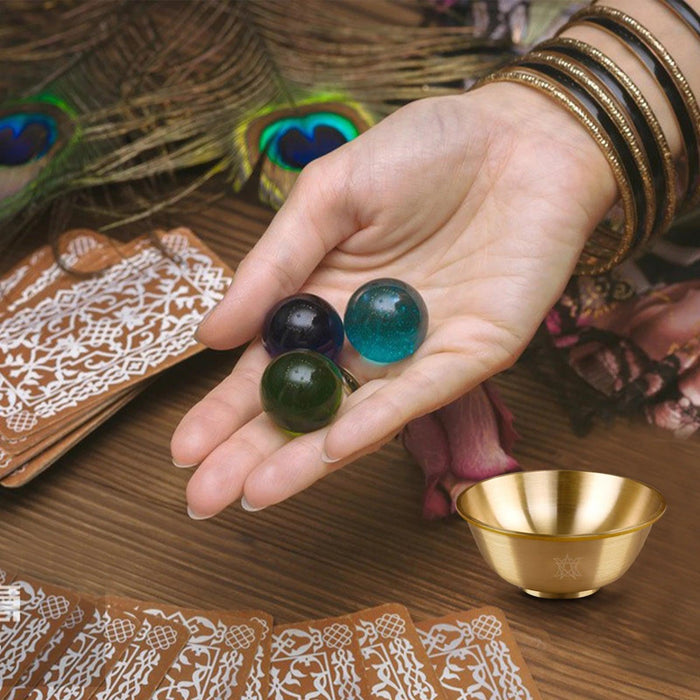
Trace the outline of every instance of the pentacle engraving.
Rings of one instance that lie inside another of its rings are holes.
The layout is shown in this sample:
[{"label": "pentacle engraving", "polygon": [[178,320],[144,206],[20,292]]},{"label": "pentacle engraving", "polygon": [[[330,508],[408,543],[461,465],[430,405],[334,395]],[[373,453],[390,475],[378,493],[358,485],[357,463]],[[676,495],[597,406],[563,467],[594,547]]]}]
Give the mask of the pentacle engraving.
[{"label": "pentacle engraving", "polygon": [[564,557],[554,557],[553,560],[557,568],[555,575],[556,578],[561,580],[569,578],[572,579],[577,579],[583,576],[582,572],[580,570],[581,557],[574,558],[570,557],[567,552]]}]

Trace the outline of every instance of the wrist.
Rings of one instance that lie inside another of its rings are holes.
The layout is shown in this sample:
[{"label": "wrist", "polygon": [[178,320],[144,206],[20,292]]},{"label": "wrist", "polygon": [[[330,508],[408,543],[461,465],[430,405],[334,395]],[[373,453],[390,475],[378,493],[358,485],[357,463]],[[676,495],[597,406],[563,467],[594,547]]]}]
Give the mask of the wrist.
[{"label": "wrist", "polygon": [[[683,154],[682,136],[674,113],[659,84],[651,73],[622,41],[601,28],[588,24],[576,24],[564,30],[561,36],[585,41],[601,51],[626,73],[644,96],[659,122],[668,142],[673,157],[677,159]],[[621,11],[631,16],[654,34],[670,53],[688,82],[691,91],[700,96],[700,43],[690,29],[675,14],[667,5],[658,1],[641,3],[637,0],[606,0],[603,5]],[[700,9],[699,0],[691,0],[691,4]]]},{"label": "wrist", "polygon": [[[700,198],[700,171],[697,149],[700,138],[700,109],[693,93],[698,81],[698,60],[688,60],[691,54],[700,52],[700,42],[681,38],[682,30],[694,30],[694,16],[675,15],[661,3],[649,3],[638,19],[626,12],[627,0],[610,0],[611,7],[595,5],[576,14],[558,39],[543,43],[528,55],[481,81],[481,87],[504,82],[501,92],[492,91],[491,99],[506,90],[511,106],[517,96],[516,87],[521,87],[518,114],[508,109],[515,130],[530,128],[527,143],[531,150],[538,138],[548,140],[547,153],[558,177],[560,159],[576,164],[573,192],[581,182],[584,188],[583,199],[577,190],[573,204],[585,203],[589,214],[598,208],[597,217],[603,219],[600,207],[611,204],[616,189],[622,203],[612,223],[595,228],[597,234],[587,241],[576,271],[592,274],[609,269],[667,229],[678,206],[680,183],[681,205],[690,206]],[[645,27],[657,14],[656,35]],[[677,174],[674,158],[683,164],[683,172]],[[671,53],[668,48],[678,40],[681,45]],[[539,94],[525,98],[523,88]],[[691,66],[686,77],[679,63]],[[545,108],[543,98],[554,104]]]},{"label": "wrist", "polygon": [[590,229],[585,236],[589,236],[595,225],[602,220],[619,196],[616,179],[606,157],[595,140],[575,116],[553,99],[528,86],[507,82],[485,84],[470,94],[481,96],[499,116],[494,128],[509,133],[512,138],[529,141],[535,154],[538,149],[556,150],[562,165],[562,173],[573,180],[572,186],[578,192],[577,203],[585,208],[590,218]]}]

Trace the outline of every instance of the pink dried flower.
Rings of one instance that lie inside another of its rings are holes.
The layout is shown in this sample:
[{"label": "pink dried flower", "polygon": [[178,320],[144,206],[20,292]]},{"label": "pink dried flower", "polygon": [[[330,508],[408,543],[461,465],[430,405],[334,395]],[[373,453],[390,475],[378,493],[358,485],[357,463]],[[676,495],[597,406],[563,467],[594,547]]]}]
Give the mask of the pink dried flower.
[{"label": "pink dried flower", "polygon": [[517,435],[512,426],[513,416],[503,403],[494,388],[485,382],[454,402],[432,413],[417,419],[408,424],[402,433],[403,443],[424,471],[426,484],[423,507],[423,517],[430,519],[444,517],[454,512],[456,499],[463,490],[476,481],[519,469],[519,465],[510,454]]}]

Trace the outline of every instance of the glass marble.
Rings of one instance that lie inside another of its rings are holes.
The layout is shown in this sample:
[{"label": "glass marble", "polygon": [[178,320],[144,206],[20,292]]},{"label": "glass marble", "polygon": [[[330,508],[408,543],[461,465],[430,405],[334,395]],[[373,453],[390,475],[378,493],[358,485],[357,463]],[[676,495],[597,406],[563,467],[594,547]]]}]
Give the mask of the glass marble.
[{"label": "glass marble", "polygon": [[297,294],[284,299],[271,308],[263,322],[262,341],[269,354],[273,357],[292,350],[307,349],[315,351],[333,359],[338,355],[344,343],[344,331],[342,319],[336,310],[322,298],[311,294]]},{"label": "glass marble", "polygon": [[272,360],[263,374],[261,382],[261,399],[263,408],[274,421],[285,430],[296,434],[314,431],[330,423],[341,404],[343,393],[343,380],[339,369],[330,359],[316,352],[307,350],[296,350],[281,355]]},{"label": "glass marble", "polygon": [[364,358],[379,363],[397,362],[413,354],[425,338],[428,326],[428,310],[421,296],[413,287],[397,279],[385,278],[368,282],[355,291],[348,304],[344,319],[347,338],[352,345]]}]

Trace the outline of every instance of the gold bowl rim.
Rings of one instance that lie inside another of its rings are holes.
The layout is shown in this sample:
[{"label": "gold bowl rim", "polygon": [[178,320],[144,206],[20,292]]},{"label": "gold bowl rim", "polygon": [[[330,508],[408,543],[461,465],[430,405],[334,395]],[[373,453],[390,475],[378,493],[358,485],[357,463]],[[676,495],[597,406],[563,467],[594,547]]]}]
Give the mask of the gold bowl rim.
[{"label": "gold bowl rim", "polygon": [[[667,502],[659,490],[642,481],[628,477],[605,473],[585,470],[565,469],[545,469],[504,473],[472,484],[459,494],[456,500],[456,509],[459,515],[471,525],[481,529],[513,537],[535,540],[543,540],[557,542],[596,540],[632,533],[649,527],[661,518],[667,509]],[[501,528],[484,522],[467,514],[462,506],[462,502],[467,492],[485,483],[504,478],[511,478],[515,475],[536,474],[541,473],[555,473],[559,474],[572,473],[579,473],[607,476],[613,477],[635,483],[653,492],[659,500],[659,508],[651,517],[640,523],[627,527],[604,531],[599,533],[587,533],[566,535],[542,533],[535,533]]]}]

